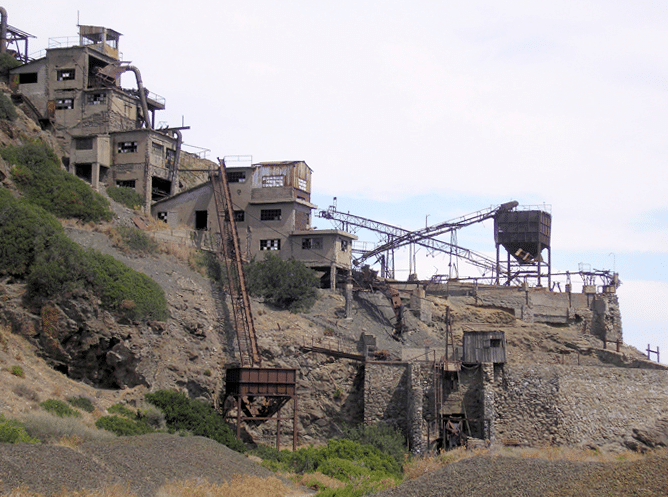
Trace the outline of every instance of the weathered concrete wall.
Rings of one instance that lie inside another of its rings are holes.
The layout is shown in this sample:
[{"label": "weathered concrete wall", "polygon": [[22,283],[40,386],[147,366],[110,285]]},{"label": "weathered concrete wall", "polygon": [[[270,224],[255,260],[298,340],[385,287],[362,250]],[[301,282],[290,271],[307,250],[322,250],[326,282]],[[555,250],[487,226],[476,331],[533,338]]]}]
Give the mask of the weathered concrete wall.
[{"label": "weathered concrete wall", "polygon": [[651,430],[667,416],[668,404],[668,371],[576,366],[505,366],[502,374],[493,379],[495,419],[494,428],[497,440],[511,439],[532,445],[549,444],[565,445],[634,446],[634,433],[638,431]]}]

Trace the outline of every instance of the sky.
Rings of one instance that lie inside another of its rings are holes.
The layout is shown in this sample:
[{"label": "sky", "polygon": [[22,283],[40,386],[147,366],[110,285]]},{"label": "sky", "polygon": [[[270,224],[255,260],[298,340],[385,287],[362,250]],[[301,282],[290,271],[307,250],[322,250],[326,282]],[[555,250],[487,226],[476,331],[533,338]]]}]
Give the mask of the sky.
[{"label": "sky", "polygon": [[[324,211],[337,198],[337,210],[413,230],[513,200],[547,209],[552,213],[552,270],[577,272],[580,266],[618,271],[623,284],[618,288],[625,342],[641,349],[660,347],[662,363],[668,363],[668,218],[668,139],[668,1],[469,1],[465,2],[369,0],[307,1],[190,1],[98,2],[5,0],[9,24],[37,37],[30,40],[30,54],[49,47],[49,38],[76,37],[77,23],[106,26],[120,32],[122,58],[140,68],[145,87],[166,98],[167,107],[155,120],[173,126],[190,126],[184,135],[187,151],[205,150],[208,158],[250,154],[253,161],[304,160],[313,169],[312,200]],[[458,231],[458,245],[495,257],[493,223],[489,221]],[[448,272],[447,258],[418,251],[415,262],[421,279]],[[408,275],[407,254],[398,255],[397,277]],[[313,224],[322,229],[332,227],[327,220],[315,218]],[[377,242],[373,234],[359,232],[360,241]]]}]

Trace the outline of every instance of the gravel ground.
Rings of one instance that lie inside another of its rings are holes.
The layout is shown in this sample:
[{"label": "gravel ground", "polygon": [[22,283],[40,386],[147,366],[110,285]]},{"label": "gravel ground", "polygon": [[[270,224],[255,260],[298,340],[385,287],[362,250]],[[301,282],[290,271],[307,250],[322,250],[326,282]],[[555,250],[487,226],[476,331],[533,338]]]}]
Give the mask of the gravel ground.
[{"label": "gravel ground", "polygon": [[[24,485],[32,491],[50,495],[63,489],[70,490],[97,489],[116,484],[127,485],[131,491],[141,496],[152,496],[165,482],[200,478],[219,484],[230,480],[235,474],[250,475],[265,478],[276,475],[243,455],[233,451],[222,445],[204,437],[186,437],[157,433],[136,437],[120,437],[108,442],[85,443],[73,449],[68,447],[31,444],[0,444],[0,491],[7,494],[11,489]],[[307,489],[296,489],[294,495],[307,495]]]},{"label": "gravel ground", "polygon": [[390,490],[376,494],[375,497],[445,497],[454,496],[483,497],[574,496],[584,497],[593,496],[668,496],[668,452],[663,451],[647,457],[641,461],[605,463],[554,461],[526,458],[499,456],[470,458],[449,465],[416,479],[404,483]]}]

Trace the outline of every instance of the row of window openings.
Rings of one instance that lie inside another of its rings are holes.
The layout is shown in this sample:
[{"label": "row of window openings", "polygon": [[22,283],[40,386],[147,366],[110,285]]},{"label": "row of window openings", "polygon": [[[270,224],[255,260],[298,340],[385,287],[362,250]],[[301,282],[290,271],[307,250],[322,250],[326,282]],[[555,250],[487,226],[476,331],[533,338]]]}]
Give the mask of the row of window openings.
[{"label": "row of window openings", "polygon": [[[92,105],[103,105],[106,101],[106,95],[103,93],[97,93],[93,94],[87,94],[86,99],[87,104]],[[61,110],[74,109],[74,98],[69,97],[67,98],[62,98],[56,99],[56,109]]]}]

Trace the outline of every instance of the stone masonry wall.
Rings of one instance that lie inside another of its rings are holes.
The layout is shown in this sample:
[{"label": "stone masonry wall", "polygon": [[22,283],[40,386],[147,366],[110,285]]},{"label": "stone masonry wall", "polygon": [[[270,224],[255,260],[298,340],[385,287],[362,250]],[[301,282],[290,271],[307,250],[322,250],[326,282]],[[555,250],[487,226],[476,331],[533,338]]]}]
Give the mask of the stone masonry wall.
[{"label": "stone masonry wall", "polygon": [[496,416],[494,427],[497,441],[514,440],[531,445],[547,444],[610,447],[618,446],[634,447],[637,443],[637,433],[651,430],[662,423],[668,415],[668,371],[576,366],[505,366],[503,373],[494,379],[494,405]]},{"label": "stone masonry wall", "polygon": [[392,363],[384,362],[380,363],[369,362],[365,363],[364,407],[364,425],[370,425],[382,420],[407,435],[408,419],[408,406],[410,391],[410,371],[406,363]]}]

